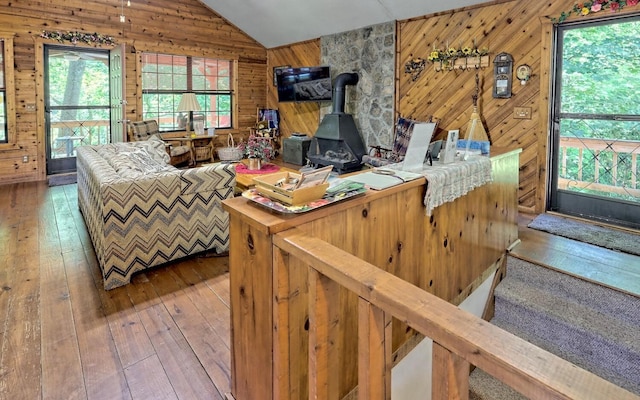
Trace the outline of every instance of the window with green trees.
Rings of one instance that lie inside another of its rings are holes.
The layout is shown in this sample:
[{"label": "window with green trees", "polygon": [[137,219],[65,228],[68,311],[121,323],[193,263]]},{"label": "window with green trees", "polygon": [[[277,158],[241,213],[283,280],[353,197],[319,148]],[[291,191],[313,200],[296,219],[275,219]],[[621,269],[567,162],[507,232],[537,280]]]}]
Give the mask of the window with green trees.
[{"label": "window with green trees", "polygon": [[603,18],[577,19],[556,25],[554,76],[552,91],[552,121],[548,209],[561,213],[637,229],[640,225],[640,98],[640,42],[637,38],[640,27],[640,14],[620,14],[601,14]]},{"label": "window with green trees", "polygon": [[202,118],[205,122],[205,128],[232,128],[233,83],[232,68],[233,62],[229,60],[151,53],[142,53],[142,65],[143,119],[157,119],[161,131],[181,130],[186,128],[187,114],[176,111],[183,93],[188,92],[195,92],[201,111],[194,112],[194,120]]},{"label": "window with green trees", "polygon": [[[568,189],[638,202],[637,196],[639,167],[636,160],[640,150],[640,60],[640,42],[637,38],[637,33],[640,29],[640,19],[636,18],[618,19],[577,25],[563,31],[562,42],[562,70],[560,78],[560,88],[559,133],[566,143],[580,143],[561,148],[559,157],[562,162],[560,177],[575,184]],[[620,188],[615,190],[603,190],[603,186]]]}]

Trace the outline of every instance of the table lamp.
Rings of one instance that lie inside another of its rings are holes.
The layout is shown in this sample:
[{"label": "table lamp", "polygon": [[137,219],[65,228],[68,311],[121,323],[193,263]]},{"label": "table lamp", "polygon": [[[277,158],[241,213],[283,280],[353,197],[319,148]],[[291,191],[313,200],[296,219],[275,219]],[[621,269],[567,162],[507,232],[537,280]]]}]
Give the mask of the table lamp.
[{"label": "table lamp", "polygon": [[193,128],[193,112],[201,110],[199,103],[197,101],[195,93],[190,92],[188,93],[183,93],[183,94],[177,109],[178,112],[188,112],[188,120],[186,126],[187,134],[188,136]]}]

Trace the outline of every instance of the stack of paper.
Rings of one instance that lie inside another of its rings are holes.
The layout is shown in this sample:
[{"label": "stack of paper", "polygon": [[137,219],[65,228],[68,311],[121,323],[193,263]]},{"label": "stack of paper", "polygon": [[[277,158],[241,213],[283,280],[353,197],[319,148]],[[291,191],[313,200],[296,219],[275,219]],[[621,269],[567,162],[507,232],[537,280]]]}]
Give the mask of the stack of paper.
[{"label": "stack of paper", "polygon": [[418,179],[423,177],[423,175],[406,171],[394,170],[384,170],[367,172],[354,175],[347,178],[345,178],[351,181],[363,183],[367,187],[374,190],[380,190],[395,186],[412,180]]}]

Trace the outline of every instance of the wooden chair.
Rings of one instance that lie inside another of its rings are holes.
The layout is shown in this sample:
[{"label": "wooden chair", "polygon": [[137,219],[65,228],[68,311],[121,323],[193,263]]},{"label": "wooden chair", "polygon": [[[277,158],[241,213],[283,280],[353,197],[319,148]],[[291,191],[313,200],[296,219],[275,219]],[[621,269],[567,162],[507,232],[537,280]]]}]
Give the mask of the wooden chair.
[{"label": "wooden chair", "polygon": [[[128,123],[130,136],[131,140],[136,141],[143,141],[154,135],[158,135],[165,143],[165,148],[170,157],[170,164],[175,166],[185,163],[190,163],[192,159],[191,148],[188,144],[184,144],[180,139],[175,139],[167,140],[163,138],[159,131],[159,127],[156,120],[145,120],[143,121],[134,121]],[[179,143],[176,145],[173,143]]]}]

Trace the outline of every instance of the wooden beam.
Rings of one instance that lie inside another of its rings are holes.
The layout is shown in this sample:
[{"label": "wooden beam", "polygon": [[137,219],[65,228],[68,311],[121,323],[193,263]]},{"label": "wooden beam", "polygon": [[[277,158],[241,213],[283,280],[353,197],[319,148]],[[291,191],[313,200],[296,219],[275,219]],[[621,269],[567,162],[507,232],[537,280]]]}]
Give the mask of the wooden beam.
[{"label": "wooden beam", "polygon": [[358,317],[358,400],[390,400],[391,396],[392,334],[391,316],[362,298],[359,298]]}]

